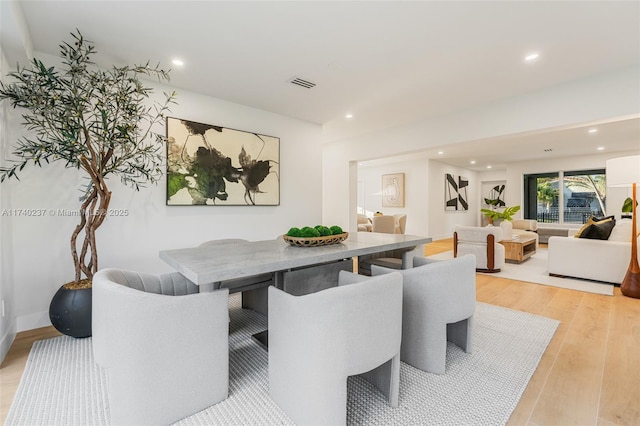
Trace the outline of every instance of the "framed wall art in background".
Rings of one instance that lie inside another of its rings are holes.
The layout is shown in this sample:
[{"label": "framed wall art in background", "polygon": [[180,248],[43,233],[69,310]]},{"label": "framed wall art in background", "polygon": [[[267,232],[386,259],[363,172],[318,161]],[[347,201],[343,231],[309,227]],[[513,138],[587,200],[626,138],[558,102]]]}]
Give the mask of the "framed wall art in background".
[{"label": "framed wall art in background", "polygon": [[390,174],[382,175],[382,207],[404,207],[404,173],[396,173],[394,174]]},{"label": "framed wall art in background", "polygon": [[445,211],[465,211],[469,210],[468,199],[469,178],[446,173],[445,176]]},{"label": "framed wall art in background", "polygon": [[280,181],[279,174],[280,140],[276,137],[175,118],[167,118],[167,205],[228,205],[273,206],[280,204]]}]

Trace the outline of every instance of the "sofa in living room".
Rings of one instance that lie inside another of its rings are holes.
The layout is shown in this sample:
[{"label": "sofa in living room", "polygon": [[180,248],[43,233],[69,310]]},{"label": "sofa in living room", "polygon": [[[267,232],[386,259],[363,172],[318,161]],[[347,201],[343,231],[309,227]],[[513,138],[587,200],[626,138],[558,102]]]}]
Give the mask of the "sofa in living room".
[{"label": "sofa in living room", "polygon": [[536,220],[528,219],[514,219],[511,221],[512,227],[512,235],[517,235],[519,239],[532,238],[536,238],[536,247],[538,246],[539,240],[538,233],[537,235],[538,224]]},{"label": "sofa in living room", "polygon": [[[548,240],[548,274],[553,275],[566,276],[618,284],[622,282],[630,262],[631,254],[631,227],[632,223],[630,219],[623,219],[616,221],[611,218],[608,225],[600,222],[607,222],[606,220],[588,223],[572,237],[551,236]],[[612,228],[607,234],[608,227]]]}]

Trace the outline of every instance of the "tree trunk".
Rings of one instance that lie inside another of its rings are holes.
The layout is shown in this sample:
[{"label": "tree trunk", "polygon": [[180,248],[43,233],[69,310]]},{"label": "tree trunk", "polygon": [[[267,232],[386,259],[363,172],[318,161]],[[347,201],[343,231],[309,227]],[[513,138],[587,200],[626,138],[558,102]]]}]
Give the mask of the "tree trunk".
[{"label": "tree trunk", "polygon": [[[83,273],[87,279],[92,280],[94,274],[98,269],[98,259],[95,232],[107,216],[110,202],[111,194],[102,175],[95,172],[95,168],[83,157],[81,161],[90,175],[92,179],[93,186],[89,194],[82,204],[79,211],[80,217],[80,222],[75,228],[71,238],[71,249],[75,270],[75,282],[81,281]],[[79,250],[78,237],[82,234],[82,243]]]}]

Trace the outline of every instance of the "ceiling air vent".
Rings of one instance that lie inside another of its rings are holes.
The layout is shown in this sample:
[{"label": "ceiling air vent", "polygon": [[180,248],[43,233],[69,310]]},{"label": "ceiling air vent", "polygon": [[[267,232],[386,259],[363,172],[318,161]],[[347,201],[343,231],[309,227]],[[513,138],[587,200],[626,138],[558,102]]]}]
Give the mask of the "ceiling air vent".
[{"label": "ceiling air vent", "polygon": [[289,82],[295,85],[308,89],[310,89],[316,86],[316,84],[312,82],[302,79],[298,77],[293,77],[293,78],[289,80]]},{"label": "ceiling air vent", "polygon": [[547,148],[543,150],[545,151],[543,152],[552,152],[552,148]]}]

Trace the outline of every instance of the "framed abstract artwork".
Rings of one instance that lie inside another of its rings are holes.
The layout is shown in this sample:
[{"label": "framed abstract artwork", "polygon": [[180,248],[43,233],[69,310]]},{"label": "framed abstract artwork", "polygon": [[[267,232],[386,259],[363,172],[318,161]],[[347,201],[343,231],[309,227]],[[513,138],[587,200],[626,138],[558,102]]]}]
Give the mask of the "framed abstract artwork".
[{"label": "framed abstract artwork", "polygon": [[277,206],[280,201],[279,138],[210,124],[205,124],[177,118],[167,118],[167,205],[222,205]]},{"label": "framed abstract artwork", "polygon": [[395,174],[390,174],[382,175],[382,207],[404,207],[405,202],[404,189],[404,173],[397,173]]},{"label": "framed abstract artwork", "polygon": [[506,184],[502,181],[494,184],[487,188],[483,182],[483,205],[487,208],[506,207],[505,198],[505,192]]},{"label": "framed abstract artwork", "polygon": [[445,211],[466,211],[469,209],[468,200],[468,190],[469,182],[468,178],[447,173],[445,176]]}]

